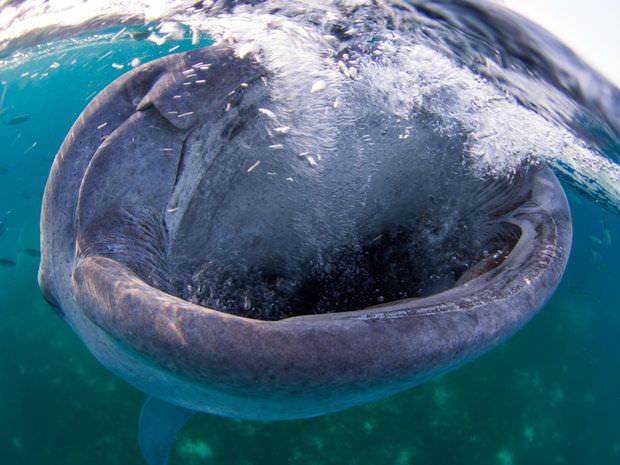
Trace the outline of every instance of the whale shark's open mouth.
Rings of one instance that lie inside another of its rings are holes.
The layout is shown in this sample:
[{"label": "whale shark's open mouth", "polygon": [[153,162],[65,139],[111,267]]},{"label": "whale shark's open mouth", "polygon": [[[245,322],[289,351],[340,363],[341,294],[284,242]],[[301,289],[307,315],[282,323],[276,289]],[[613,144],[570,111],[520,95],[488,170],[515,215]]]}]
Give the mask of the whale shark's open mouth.
[{"label": "whale shark's open mouth", "polygon": [[186,300],[214,309],[247,317],[270,320],[299,315],[357,310],[402,299],[428,296],[465,283],[474,278],[493,269],[505,259],[518,239],[520,231],[515,226],[501,222],[485,244],[458,236],[440,238],[442,232],[426,224],[415,230],[399,229],[387,229],[375,235],[362,237],[357,243],[334,248],[309,257],[295,269],[288,269],[274,260],[269,260],[264,264],[237,267],[232,263],[225,272],[226,264],[212,263],[198,269],[187,279],[177,281],[172,293]]},{"label": "whale shark's open mouth", "polygon": [[[508,220],[513,210],[528,201],[527,176],[514,180],[479,180],[453,165],[442,180],[440,175],[423,179],[415,173],[421,169],[413,166],[408,176],[399,178],[403,183],[388,186],[401,200],[378,211],[374,202],[349,211],[342,211],[341,199],[337,197],[324,202],[320,216],[308,210],[298,217],[281,210],[280,218],[260,223],[261,211],[282,208],[283,200],[249,205],[252,215],[233,202],[214,210],[227,219],[209,218],[208,222],[222,225],[222,230],[206,231],[196,224],[188,221],[186,232],[177,234],[179,243],[168,244],[169,250],[192,250],[191,257],[184,253],[171,256],[165,281],[154,279],[153,284],[181,298],[203,306],[246,317],[270,320],[299,315],[357,310],[402,299],[423,297],[444,291],[492,270],[504,260],[519,239],[520,229]],[[325,224],[325,230],[312,231],[322,218],[345,216],[346,231],[337,231]],[[380,186],[385,203],[394,200],[384,186]],[[293,218],[303,233],[298,233],[290,223]],[[244,223],[248,225],[230,228],[226,225]],[[149,276],[134,268],[148,280]],[[193,203],[203,205],[204,200]]]},{"label": "whale shark's open mouth", "polygon": [[[122,263],[155,288],[195,304],[244,317],[273,320],[302,315],[351,311],[404,299],[426,297],[460,285],[498,266],[518,242],[521,230],[511,221],[514,212],[530,200],[536,166],[521,166],[511,175],[480,175],[467,157],[467,131],[454,120],[447,131],[446,117],[417,108],[406,118],[385,112],[381,101],[357,91],[355,81],[347,91],[366,101],[364,112],[354,112],[345,102],[330,119],[340,125],[325,143],[316,127],[306,132],[302,126],[279,127],[266,70],[250,60],[238,60],[228,49],[214,47],[207,52],[192,52],[164,67],[165,60],[139,71],[125,85],[134,114],[107,136],[90,163],[80,190],[78,243],[81,256],[101,255]],[[315,151],[298,152],[305,143]]]},{"label": "whale shark's open mouth", "polygon": [[[348,68],[335,78],[320,67],[290,72],[223,44],[165,57],[124,74],[97,96],[74,125],[55,160],[46,189],[42,218],[42,259],[38,282],[43,292],[106,364],[157,398],[190,398],[184,406],[243,418],[266,419],[300,418],[337,410],[395,392],[471,359],[510,336],[536,313],[557,286],[568,257],[571,237],[570,217],[565,195],[550,169],[526,156],[512,161],[503,170],[485,170],[475,161],[484,147],[492,160],[502,147],[494,143],[479,145],[486,126],[468,123],[467,116],[485,103],[477,100],[461,109],[460,87],[427,86],[419,98],[403,100],[380,86],[386,78],[402,87],[414,85],[403,72],[384,74],[372,81],[372,65],[357,74]],[[428,99],[449,104],[426,105]]]}]

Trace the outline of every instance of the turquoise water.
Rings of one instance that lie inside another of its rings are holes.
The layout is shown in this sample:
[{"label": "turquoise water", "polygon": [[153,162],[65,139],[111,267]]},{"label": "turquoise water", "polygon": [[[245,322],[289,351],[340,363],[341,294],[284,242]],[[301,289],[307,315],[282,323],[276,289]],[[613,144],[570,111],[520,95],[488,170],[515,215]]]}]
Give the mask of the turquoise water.
[{"label": "turquoise water", "polygon": [[[309,420],[267,424],[237,421],[205,415],[195,416],[180,434],[172,454],[171,464],[469,464],[509,465],[546,463],[602,465],[620,463],[620,347],[617,342],[620,317],[617,285],[620,274],[620,217],[570,190],[575,235],[571,259],[560,288],[539,315],[510,341],[465,367],[405,393],[347,411]],[[0,222],[0,303],[0,462],[12,464],[141,464],[136,437],[137,416],[145,396],[115,377],[98,364],[74,334],[41,298],[36,281],[40,202],[52,160],[70,127],[92,97],[113,79],[131,68],[130,61],[137,57],[143,62],[167,54],[175,42],[161,48],[150,42],[127,39],[113,45],[80,41],[0,70],[0,96],[6,87],[1,107],[7,110],[0,117]],[[179,51],[191,47],[190,41],[181,41]]]}]

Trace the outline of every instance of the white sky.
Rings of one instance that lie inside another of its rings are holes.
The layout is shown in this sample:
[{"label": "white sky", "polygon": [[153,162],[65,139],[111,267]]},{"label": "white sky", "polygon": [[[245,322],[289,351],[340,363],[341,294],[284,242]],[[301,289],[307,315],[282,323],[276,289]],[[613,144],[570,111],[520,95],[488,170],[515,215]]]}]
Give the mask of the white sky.
[{"label": "white sky", "polygon": [[524,15],[550,31],[573,49],[583,59],[620,87],[620,0],[499,0],[499,2]]}]

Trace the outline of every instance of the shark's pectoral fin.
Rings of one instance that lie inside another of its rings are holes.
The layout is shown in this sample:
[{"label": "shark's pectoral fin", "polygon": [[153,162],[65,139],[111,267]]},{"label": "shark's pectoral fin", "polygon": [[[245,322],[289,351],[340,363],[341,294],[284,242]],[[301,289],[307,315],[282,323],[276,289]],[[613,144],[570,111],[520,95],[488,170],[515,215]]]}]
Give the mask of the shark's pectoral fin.
[{"label": "shark's pectoral fin", "polygon": [[178,432],[195,412],[166,402],[150,396],[145,402],[142,408],[139,421],[139,443],[142,454],[148,465],[166,465],[168,461],[169,452]]}]

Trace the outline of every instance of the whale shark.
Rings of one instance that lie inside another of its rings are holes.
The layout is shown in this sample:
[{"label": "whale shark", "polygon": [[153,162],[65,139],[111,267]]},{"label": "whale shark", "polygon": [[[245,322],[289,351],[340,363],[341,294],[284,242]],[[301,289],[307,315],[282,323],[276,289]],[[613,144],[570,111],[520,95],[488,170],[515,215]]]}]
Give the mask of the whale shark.
[{"label": "whale shark", "polygon": [[139,420],[139,443],[148,465],[165,465],[176,434],[194,412],[265,421],[306,418],[334,412],[400,392],[460,366],[505,341],[534,316],[554,292],[568,260],[572,235],[570,214],[564,191],[552,171],[543,163],[523,162],[508,175],[481,174],[469,163],[467,134],[454,122],[449,136],[439,114],[414,106],[406,116],[385,112],[385,102],[365,91],[363,80],[350,79],[344,92],[331,81],[317,78],[307,90],[307,107],[283,108],[272,70],[254,57],[221,44],[164,57],[136,68],[118,78],[93,99],[74,124],[54,160],[45,191],[42,210],[39,285],[44,296],[100,362],[113,373],[148,395]]}]

